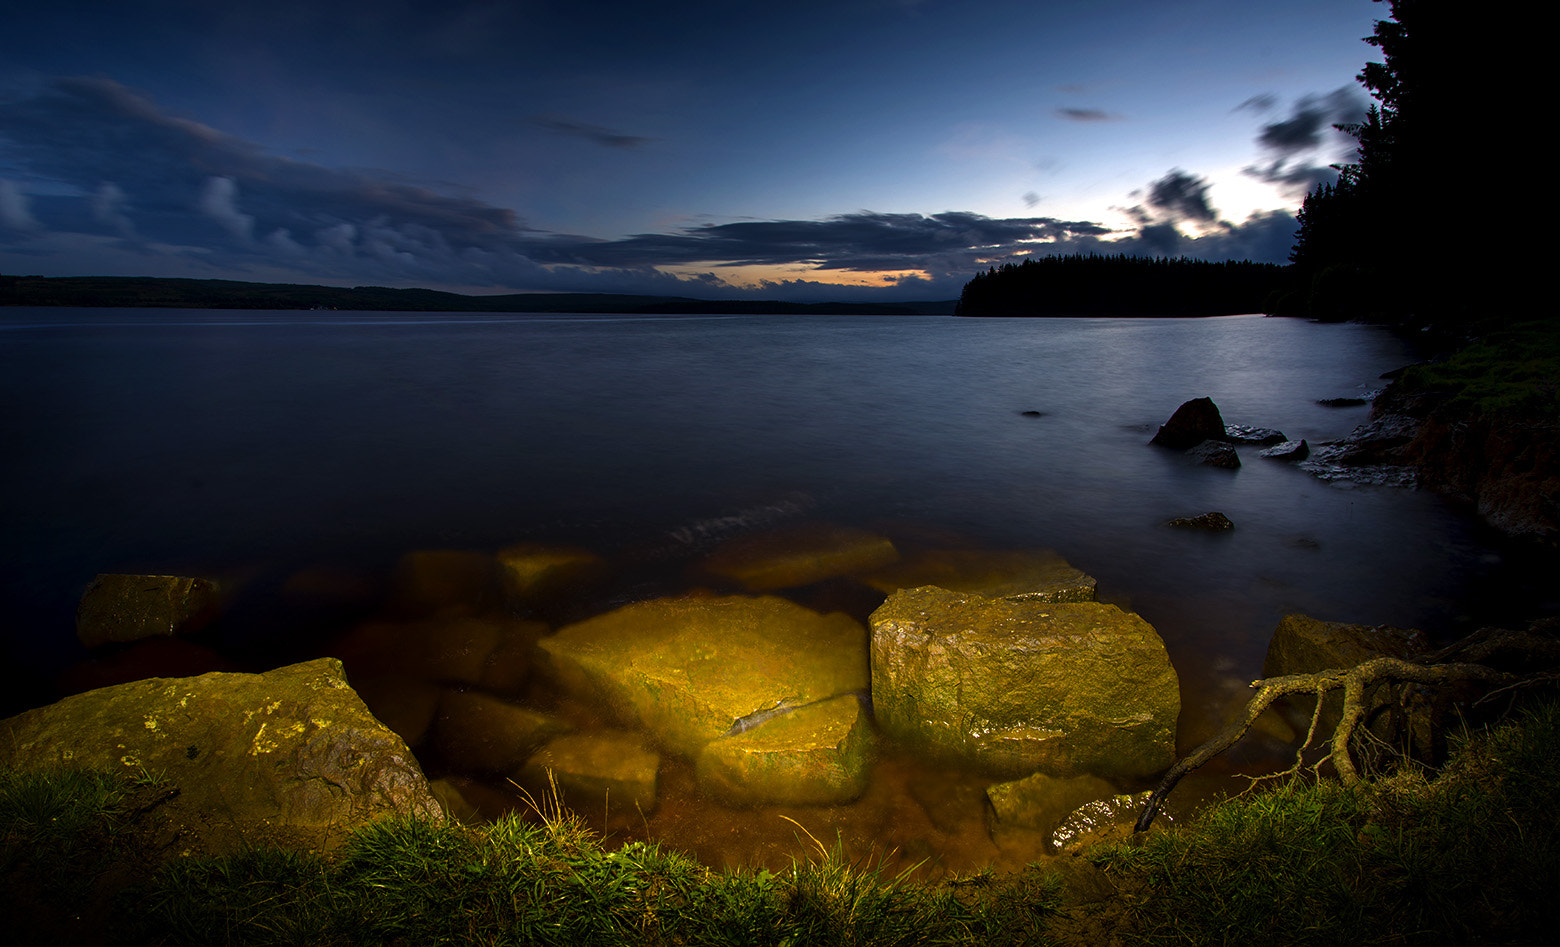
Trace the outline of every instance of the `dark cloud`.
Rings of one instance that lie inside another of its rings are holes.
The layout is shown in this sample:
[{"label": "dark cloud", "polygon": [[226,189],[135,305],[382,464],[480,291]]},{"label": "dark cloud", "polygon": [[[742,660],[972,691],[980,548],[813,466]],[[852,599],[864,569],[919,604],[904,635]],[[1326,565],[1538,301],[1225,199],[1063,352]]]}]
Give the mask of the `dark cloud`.
[{"label": "dark cloud", "polygon": [[1104,122],[1118,120],[1119,117],[1098,109],[1067,107],[1059,107],[1053,113],[1061,118],[1071,121],[1080,122]]},{"label": "dark cloud", "polygon": [[1267,112],[1278,105],[1278,97],[1270,93],[1261,93],[1250,97],[1238,105],[1233,111],[1249,110],[1259,112]]},{"label": "dark cloud", "polygon": [[1337,172],[1329,165],[1348,158],[1354,146],[1353,140],[1335,128],[1364,120],[1367,105],[1354,87],[1344,86],[1322,95],[1307,95],[1296,101],[1287,117],[1263,126],[1257,137],[1258,144],[1269,157],[1266,163],[1247,167],[1244,172],[1264,181],[1279,185],[1294,195],[1306,193],[1318,184],[1336,180]]},{"label": "dark cloud", "polygon": [[1172,221],[1178,219],[1190,219],[1202,222],[1211,222],[1218,219],[1217,213],[1208,202],[1207,192],[1209,187],[1208,181],[1177,168],[1149,185],[1147,199],[1148,203]]},{"label": "dark cloud", "polygon": [[950,212],[932,215],[861,212],[814,221],[742,221],[697,227],[670,234],[641,234],[618,240],[539,246],[533,256],[540,261],[595,266],[672,265],[709,264],[719,266],[806,264],[824,270],[868,271],[923,268],[931,261],[953,258],[969,260],[986,255],[1020,253],[1026,244],[1108,234],[1110,230],[1096,223],[1042,218],[997,219],[966,212]]},{"label": "dark cloud", "polygon": [[626,134],[599,126],[588,124],[557,116],[537,116],[531,120],[536,125],[557,132],[581,138],[604,147],[627,149],[637,148],[650,143],[656,139]]}]

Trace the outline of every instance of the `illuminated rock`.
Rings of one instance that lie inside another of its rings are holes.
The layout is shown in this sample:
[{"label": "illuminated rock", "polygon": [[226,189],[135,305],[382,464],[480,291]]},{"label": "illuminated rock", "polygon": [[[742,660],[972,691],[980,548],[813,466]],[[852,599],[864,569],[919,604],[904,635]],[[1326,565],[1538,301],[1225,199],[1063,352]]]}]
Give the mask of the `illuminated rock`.
[{"label": "illuminated rock", "polygon": [[[1300,614],[1292,614],[1281,619],[1271,639],[1261,670],[1265,678],[1308,673],[1337,668],[1349,668],[1378,657],[1410,658],[1429,649],[1423,632],[1383,625],[1374,626],[1324,621]],[[1315,707],[1315,696],[1297,694],[1285,699],[1291,722],[1297,727],[1307,730]],[[1342,692],[1336,689],[1325,699],[1319,724],[1324,733],[1330,733],[1342,718]],[[1395,700],[1393,695],[1396,685],[1381,683],[1366,690],[1366,703],[1369,708]]]},{"label": "illuminated rock", "polygon": [[220,610],[220,591],[216,582],[202,578],[162,575],[99,574],[84,592],[77,609],[76,622],[78,638],[89,648],[112,642],[129,642],[151,637],[180,635],[196,631],[210,622]]},{"label": "illuminated rock", "polygon": [[659,756],[645,747],[637,735],[622,732],[608,731],[564,735],[553,740],[533,755],[514,778],[539,803],[548,804],[554,786],[564,806],[579,813],[613,812],[631,820],[654,810],[657,799]]},{"label": "illuminated rock", "polygon": [[791,529],[742,537],[726,543],[700,565],[703,572],[735,581],[752,591],[767,591],[802,586],[841,576],[857,575],[878,569],[898,559],[898,553],[889,539],[864,530],[821,524],[810,524]]},{"label": "illuminated rock", "polygon": [[844,613],[820,614],[778,597],[735,597],[663,599],[633,604],[564,628],[538,645],[550,675],[565,691],[601,703],[622,722],[648,730],[659,744],[694,759],[705,744],[728,733],[739,720],[784,703],[798,705],[864,689],[868,683],[866,629]]},{"label": "illuminated rock", "polygon": [[1008,828],[1019,828],[1049,833],[1060,825],[1065,818],[1081,805],[1113,794],[1116,788],[1098,777],[1088,776],[1061,778],[1038,773],[1023,779],[995,784],[987,788],[986,793],[994,834]]},{"label": "illuminated rock", "polygon": [[779,714],[748,730],[717,739],[705,746],[698,757],[696,771],[700,788],[725,803],[741,805],[774,804],[801,805],[827,805],[847,803],[859,797],[867,785],[871,755],[871,731],[859,699],[853,695],[844,695]]},{"label": "illuminated rock", "polygon": [[920,552],[900,562],[866,576],[864,581],[884,593],[929,586],[993,598],[1026,599],[1055,602],[1095,601],[1097,580],[1074,567],[1053,550],[931,550]]},{"label": "illuminated rock", "polygon": [[[1049,841],[1053,849],[1064,854],[1073,854],[1101,843],[1124,841],[1132,834],[1134,824],[1143,806],[1151,795],[1149,790],[1134,795],[1122,794],[1103,798],[1084,804],[1067,816],[1051,835]],[[1167,813],[1160,813],[1159,823],[1167,824],[1175,820]]]},{"label": "illuminated rock", "polygon": [[1034,773],[1136,777],[1158,773],[1172,762],[1179,703],[1178,679],[1159,636],[1141,617],[1101,603],[1053,603],[991,599],[926,587],[896,592],[870,617],[872,694],[875,718],[885,733],[913,750],[1000,776],[1019,777]]},{"label": "illuminated rock", "polygon": [[343,831],[384,815],[414,816],[442,820],[443,814],[418,764],[402,739],[373,717],[346,680],[339,660],[323,658],[259,674],[213,673],[191,678],[154,678],[91,691],[0,721],[0,765],[29,770],[68,765],[158,774],[179,792],[160,811],[197,833],[253,827],[269,833],[285,826]]}]

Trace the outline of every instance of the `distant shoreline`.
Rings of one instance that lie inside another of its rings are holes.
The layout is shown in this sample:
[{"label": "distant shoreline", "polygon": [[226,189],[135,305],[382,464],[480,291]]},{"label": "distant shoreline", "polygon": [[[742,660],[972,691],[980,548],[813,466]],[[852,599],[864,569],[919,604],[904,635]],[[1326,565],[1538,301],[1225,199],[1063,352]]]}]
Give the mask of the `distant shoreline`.
[{"label": "distant shoreline", "polygon": [[683,297],[595,293],[538,293],[474,296],[433,290],[359,286],[350,288],[300,284],[259,283],[227,280],[141,277],[74,277],[0,276],[0,306],[297,310],[525,313],[543,312],[657,314],[867,315],[884,316],[952,315],[957,300],[892,303],[799,303],[774,300],[703,300]]}]

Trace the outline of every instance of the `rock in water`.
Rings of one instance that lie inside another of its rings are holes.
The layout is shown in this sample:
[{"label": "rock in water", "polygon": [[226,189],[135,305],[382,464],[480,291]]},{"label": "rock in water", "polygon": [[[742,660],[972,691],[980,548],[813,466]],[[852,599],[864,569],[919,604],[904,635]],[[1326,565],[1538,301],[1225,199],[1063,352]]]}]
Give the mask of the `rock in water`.
[{"label": "rock in water", "polygon": [[1238,454],[1232,446],[1226,443],[1209,440],[1201,442],[1187,451],[1188,455],[1196,459],[1200,464],[1225,469],[1238,469],[1241,465]]},{"label": "rock in water", "polygon": [[216,583],[202,578],[162,575],[99,574],[84,593],[77,610],[77,636],[89,648],[112,642],[128,642],[156,636],[171,636],[197,631],[214,617],[219,609],[219,589]]},{"label": "rock in water", "polygon": [[1169,520],[1166,525],[1171,527],[1195,529],[1210,531],[1226,531],[1234,529],[1234,525],[1224,513],[1216,511],[1212,511],[1193,517],[1182,517]]},{"label": "rock in water", "polygon": [[603,703],[620,721],[647,729],[659,745],[693,759],[708,742],[727,734],[739,720],[784,704],[796,706],[864,689],[868,682],[866,631],[859,622],[842,613],[820,614],[779,597],[736,597],[664,599],[638,603],[566,627],[538,644],[545,670],[567,692]]},{"label": "rock in water", "polygon": [[1155,774],[1172,763],[1179,704],[1178,680],[1158,633],[1140,617],[1107,604],[1023,602],[985,598],[926,587],[896,592],[871,617],[871,675],[875,718],[884,732],[913,749],[1010,779],[1040,772],[1061,776],[1088,774],[1131,778]]},{"label": "rock in water", "polygon": [[1188,449],[1206,440],[1222,440],[1225,436],[1226,429],[1218,408],[1210,398],[1204,397],[1184,402],[1161,427],[1149,443],[1177,449]]},{"label": "rock in water", "polygon": [[442,821],[443,813],[414,757],[401,739],[372,716],[347,683],[338,659],[323,658],[259,674],[211,673],[192,678],[154,678],[91,691],[0,721],[0,764],[30,771],[64,764],[161,774],[179,790],[178,806],[199,814],[201,824],[343,830],[384,815],[414,815]]},{"label": "rock in water", "polygon": [[1310,453],[1309,445],[1306,440],[1302,439],[1297,441],[1293,440],[1286,441],[1260,451],[1259,456],[1271,459],[1298,461],[1306,459]]},{"label": "rock in water", "polygon": [[868,781],[871,750],[871,730],[859,699],[853,695],[844,695],[803,707],[766,721],[755,728],[717,739],[705,746],[696,763],[700,788],[730,804],[836,805],[851,802],[861,795]]},{"label": "rock in water", "polygon": [[1014,550],[948,549],[921,551],[902,561],[864,577],[867,583],[885,594],[904,589],[932,585],[949,590],[991,597],[1066,602],[1095,601],[1097,580],[1074,567],[1056,552],[1046,549]]}]

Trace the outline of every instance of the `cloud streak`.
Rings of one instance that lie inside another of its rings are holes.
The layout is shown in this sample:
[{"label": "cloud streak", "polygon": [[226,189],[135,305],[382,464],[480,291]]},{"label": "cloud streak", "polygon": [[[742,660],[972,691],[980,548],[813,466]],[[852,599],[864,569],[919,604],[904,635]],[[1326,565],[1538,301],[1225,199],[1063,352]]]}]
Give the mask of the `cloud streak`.
[{"label": "cloud streak", "polygon": [[580,138],[604,147],[622,149],[634,149],[652,143],[655,139],[647,137],[632,135],[595,125],[579,122],[559,116],[537,116],[532,119],[533,124],[559,133]]}]

